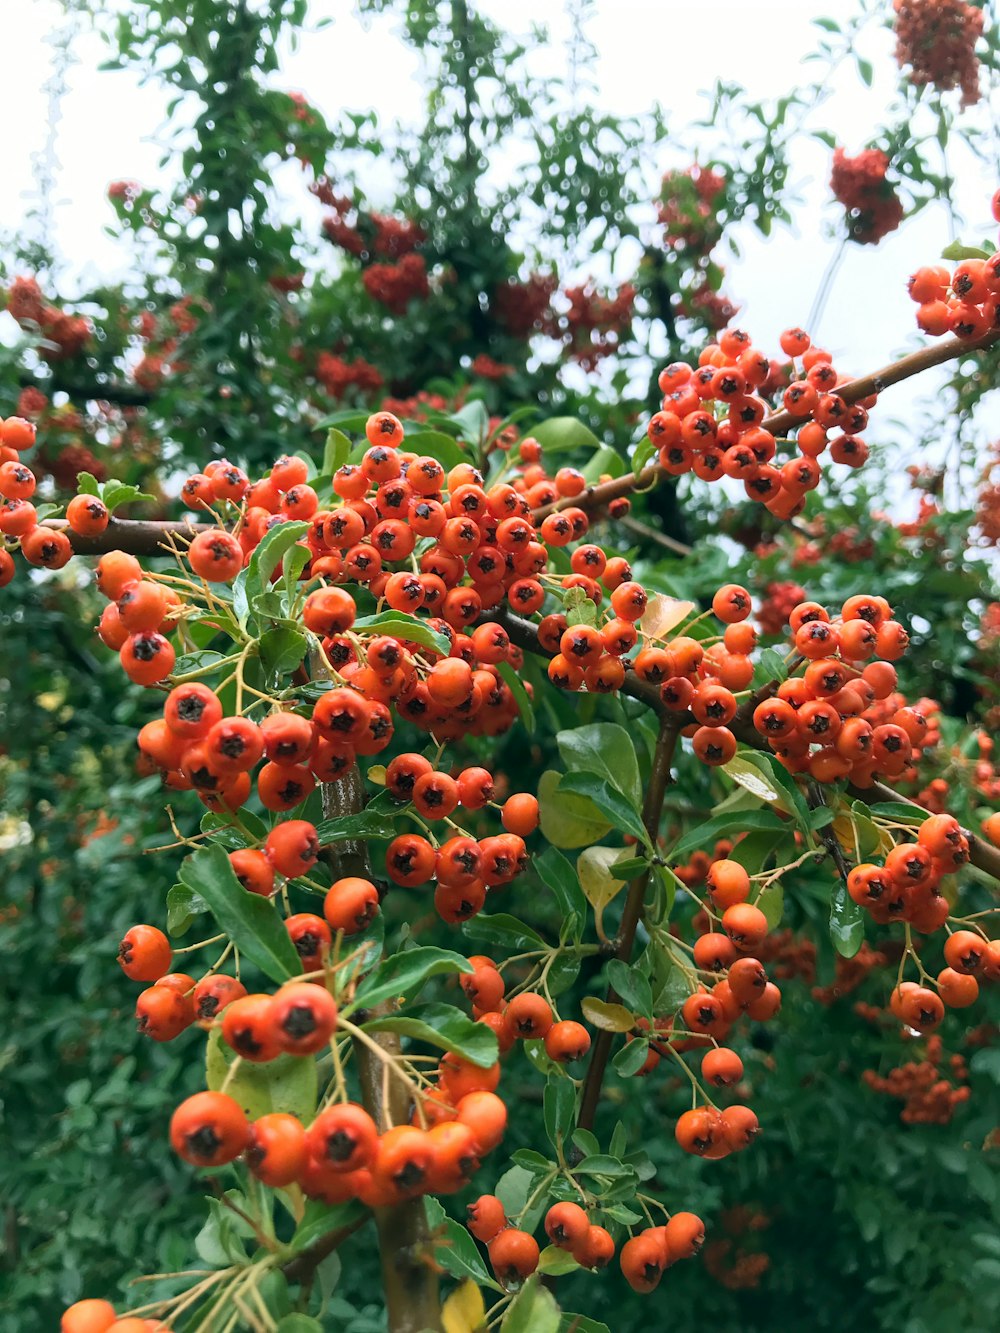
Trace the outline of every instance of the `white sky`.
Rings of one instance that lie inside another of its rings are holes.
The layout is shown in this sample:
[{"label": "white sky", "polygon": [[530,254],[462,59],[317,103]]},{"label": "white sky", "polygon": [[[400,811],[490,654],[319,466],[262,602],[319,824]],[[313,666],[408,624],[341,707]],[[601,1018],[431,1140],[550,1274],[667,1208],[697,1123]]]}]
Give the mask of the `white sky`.
[{"label": "white sky", "polygon": [[[600,54],[596,74],[601,105],[619,113],[641,113],[655,97],[666,107],[678,141],[664,144],[661,169],[689,162],[692,141],[680,131],[705,111],[700,94],[716,76],[741,82],[762,99],[812,77],[819,66],[798,63],[815,44],[814,16],[849,13],[847,0],[701,0],[599,0],[586,32]],[[85,31],[75,42],[55,147],[58,167],[49,225],[63,263],[63,287],[125,272],[130,254],[104,232],[113,217],[104,195],[109,181],[128,177],[153,186],[167,182],[160,165],[166,94],[154,83],[141,87],[134,72],[100,72],[107,50],[97,35]],[[913,306],[906,295],[905,278],[921,263],[935,260],[952,235],[947,209],[935,205],[875,248],[850,245],[818,333],[846,372],[873,369],[916,342]],[[792,232],[779,227],[767,243],[748,230],[739,235],[742,259],[728,262],[727,292],[742,304],[739,323],[772,352],[780,329],[806,320],[818,283],[837,245],[823,234],[836,214],[828,199],[829,149],[803,137],[794,156],[792,177],[806,197]],[[339,107],[368,108],[376,85],[382,118],[409,120],[419,113],[420,97],[413,54],[400,43],[392,15],[360,23],[349,0],[313,0],[310,19],[333,18],[330,26],[305,35],[295,51],[287,50],[276,86],[300,91],[331,116]],[[45,85],[53,60],[48,35],[66,21],[57,0],[1,0],[0,15],[5,130],[0,139],[0,228],[16,229],[33,195],[32,158],[46,146],[48,113]],[[809,124],[833,131],[849,152],[861,148],[883,115],[896,78],[892,34],[872,22],[859,45],[877,72],[872,90],[863,87],[852,64],[843,65],[832,81],[832,96]],[[989,199],[997,185],[959,142],[950,150],[963,238],[973,240],[990,234]],[[540,19],[549,25],[553,45],[538,66],[564,72],[567,23],[561,0],[480,0],[481,8],[516,33]],[[910,415],[902,390],[885,399],[886,415]],[[1000,435],[1000,406],[987,430]]]}]

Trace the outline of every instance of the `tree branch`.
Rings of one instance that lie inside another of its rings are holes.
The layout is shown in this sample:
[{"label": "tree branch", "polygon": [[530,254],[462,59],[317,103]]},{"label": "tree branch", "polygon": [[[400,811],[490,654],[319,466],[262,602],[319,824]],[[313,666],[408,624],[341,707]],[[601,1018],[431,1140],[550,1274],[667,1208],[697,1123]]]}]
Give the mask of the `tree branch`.
[{"label": "tree branch", "polygon": [[[679,731],[679,720],[674,716],[662,717],[643,812],[643,822],[652,845],[655,849],[666,788],[672,780],[670,770]],[[592,1129],[606,1071],[614,1034],[602,1029],[598,1033],[594,1043],[582,1091],[578,1124],[579,1128]],[[615,957],[627,964],[631,959],[637,927],[651,875],[651,867],[647,868],[630,883],[616,943]],[[608,987],[607,1002],[614,1003],[619,999],[613,987]]]},{"label": "tree branch", "polygon": [[[437,1333],[442,1328],[438,1277],[433,1258],[431,1236],[422,1197],[394,1206],[374,1209],[389,1333]],[[384,1091],[381,1063],[365,1044],[355,1041],[354,1048],[364,1105],[382,1133],[392,1125],[407,1124],[410,1116],[409,1095],[401,1079],[390,1079]],[[339,783],[322,785],[323,808],[326,819],[363,810],[365,793],[360,772],[356,765]],[[372,874],[365,842],[349,840],[330,846],[326,858],[336,876],[360,875],[368,878]],[[401,1057],[400,1035],[381,1032],[371,1039],[392,1058]],[[313,675],[327,675],[321,663],[313,662]]]},{"label": "tree branch", "polygon": [[[849,405],[933,367],[990,346],[1000,337],[996,331],[992,331],[977,340],[948,339],[921,349],[879,370],[839,386],[836,391]],[[567,507],[578,507],[588,511],[602,508],[614,500],[651,487],[669,475],[658,463],[650,463],[638,473],[631,472],[605,483],[590,486],[582,494],[564,498],[533,511],[533,519],[537,523],[551,513]],[[787,412],[781,411],[763,419],[760,426],[777,436],[794,426],[802,426],[810,417],[794,417]]]},{"label": "tree branch", "polygon": [[154,556],[169,554],[171,541],[185,545],[201,532],[208,530],[212,526],[192,520],[132,520],[111,518],[105,531],[96,537],[84,537],[73,532],[65,519],[44,519],[40,526],[66,532],[75,553],[82,555],[99,555],[119,549],[134,555]]}]

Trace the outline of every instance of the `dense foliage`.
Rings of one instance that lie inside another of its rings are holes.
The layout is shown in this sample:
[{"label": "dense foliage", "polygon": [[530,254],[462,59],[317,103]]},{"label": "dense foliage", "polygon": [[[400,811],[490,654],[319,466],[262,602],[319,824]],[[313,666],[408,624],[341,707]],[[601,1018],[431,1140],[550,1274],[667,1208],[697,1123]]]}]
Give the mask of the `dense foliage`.
[{"label": "dense foliage", "polygon": [[[625,503],[589,506],[588,542],[625,559],[647,594],[694,604],[661,632],[669,640],[730,582],[750,590],[761,643],[752,689],[785,675],[789,612],[809,598],[836,612],[856,593],[883,595],[909,633],[898,689],[929,720],[931,737],[901,779],[903,793],[976,833],[998,803],[992,758],[1000,646],[995,584],[996,464],[977,423],[998,362],[978,328],[913,438],[895,448],[881,403],[874,407],[864,468],[829,467],[803,504],[759,503],[745,487],[672,466],[645,427],[662,402],[661,365],[698,356],[736,314],[722,293],[730,229],[744,218],[766,233],[795,216],[788,164],[797,135],[816,132],[830,147],[831,206],[846,244],[870,244],[951,188],[935,154],[951,140],[983,147],[976,91],[995,74],[996,39],[979,6],[871,5],[820,25],[816,82],[755,106],[737,86],[715,87],[713,125],[674,135],[683,156],[660,157],[666,112],[625,122],[596,107],[589,81],[585,4],[579,5],[574,65],[564,85],[531,76],[532,39],[515,40],[467,3],[362,4],[419,53],[427,90],[426,121],[390,129],[368,108],[325,119],[305,97],[278,89],[280,42],[306,22],[306,5],[133,0],[115,22],[97,7],[116,59],[171,88],[177,188],[170,194],[118,181],[108,199],[137,259],[128,283],[68,300],[52,286],[48,256],[14,240],[0,263],[17,343],[0,352],[0,414],[34,422],[38,517],[46,522],[79,487],[126,521],[173,517],[180,479],[223,457],[262,477],[278,455],[301,455],[326,509],[334,470],[364,454],[369,412],[390,410],[405,421],[404,445],[451,468],[466,461],[529,492],[555,581],[571,573],[566,546],[541,524],[551,501],[573,505],[573,468],[591,485],[663,464]],[[709,768],[681,743],[647,863],[638,850],[658,731],[648,695],[572,693],[516,642],[505,667],[498,727],[450,734],[441,770],[488,767],[501,791],[541,794],[542,832],[528,838],[533,863],[494,910],[448,925],[408,889],[388,893],[381,914],[386,942],[496,957],[569,945],[548,981],[563,1018],[585,1020],[596,1038],[609,982],[627,1007],[626,1031],[592,1123],[566,1142],[578,1118],[559,1066],[529,1040],[502,1061],[508,1135],[450,1214],[503,1177],[508,1212],[568,1153],[619,1159],[589,1181],[619,1247],[637,1221],[635,1182],[706,1221],[701,1259],[672,1267],[655,1297],[635,1296],[616,1266],[599,1278],[549,1253],[560,1307],[588,1313],[570,1328],[640,1328],[664,1299],[677,1327],[838,1328],[851,1319],[919,1333],[982,1322],[1000,1267],[995,986],[921,1036],[885,1010],[906,947],[901,927],[875,923],[845,897],[829,836],[851,863],[886,853],[886,832],[833,781],[831,818],[743,733],[736,765]],[[6,670],[0,702],[5,973],[1,1330],[48,1329],[79,1296],[109,1296],[119,1309],[180,1290],[168,1281],[137,1297],[133,1276],[245,1262],[255,1246],[216,1198],[202,1233],[204,1183],[168,1147],[173,1106],[206,1082],[197,1027],[162,1046],[134,1035],[133,991],[111,962],[117,942],[135,920],[169,926],[178,948],[209,934],[206,904],[247,956],[246,925],[211,897],[220,867],[177,869],[205,813],[193,792],[167,792],[149,766],[136,774],[135,735],[158,712],[92,632],[104,605],[79,559],[54,573],[19,573],[0,595]],[[759,955],[785,997],[776,1022],[744,1022],[735,1041],[763,1131],[750,1150],[717,1163],[681,1153],[672,1133],[689,1085],[668,1054],[638,1082],[648,1026],[683,1001],[672,945],[657,939],[656,913],[691,942],[710,861],[731,856],[762,876],[799,858],[804,839],[831,853],[767,882],[769,935]],[[238,1328],[316,1328],[291,1321],[289,1299],[354,1333],[386,1327],[371,1224],[313,1270],[272,1279]],[[295,588],[301,560],[269,594],[262,574],[232,626],[254,643],[245,685],[306,709],[319,705],[295,674],[311,641]],[[858,34],[878,21],[898,22],[899,91],[864,152],[846,156],[831,125],[816,130],[828,70],[849,59],[870,82]],[[613,858],[659,884],[630,969],[609,969],[604,940],[621,941],[625,880],[608,874]],[[213,665],[220,605],[182,588],[192,610],[179,636],[177,676]],[[429,974],[421,1002],[452,1044],[471,1040],[454,1015],[469,1008],[452,962]],[[436,1252],[448,1292],[469,1276],[490,1296],[486,1257],[453,1221]],[[297,1234],[278,1204],[278,1235],[294,1257],[357,1213],[313,1204]],[[381,794],[363,828],[376,881],[390,840],[416,827]],[[996,884],[969,867],[946,890],[964,916],[992,907]],[[371,796],[390,757],[423,749],[426,738],[399,712],[390,749],[366,762]],[[532,1282],[507,1317],[509,1327],[557,1328],[547,1294]],[[780,414],[791,351],[770,347],[760,400]],[[286,522],[247,540],[282,561],[304,532]],[[587,599],[552,583],[545,609],[587,626]],[[209,846],[241,847],[265,810],[254,796],[235,841],[208,818]],[[369,198],[365,170],[377,155],[390,165],[397,196]],[[982,263],[985,208],[949,261]],[[940,335],[942,298],[930,277],[919,326]],[[524,146],[523,163],[505,180],[490,166],[512,138]],[[264,1192],[242,1167],[240,1206],[263,1217]],[[636,262],[626,278],[604,256],[627,239]],[[214,678],[229,714],[243,702],[223,668]],[[475,1328],[475,1300],[467,1308],[452,1304],[449,1328]],[[380,596],[352,585],[359,617],[378,611]],[[507,981],[536,988],[538,968],[514,962]],[[947,46],[923,41],[942,14],[953,21]],[[920,951],[932,975],[942,966],[939,934]],[[318,792],[297,815],[323,825]],[[497,834],[497,818],[481,815],[474,836]],[[178,1326],[226,1328],[226,1315]],[[797,429],[781,429],[777,463]],[[941,432],[955,443],[939,467]],[[224,1167],[213,1195],[237,1180]]]}]

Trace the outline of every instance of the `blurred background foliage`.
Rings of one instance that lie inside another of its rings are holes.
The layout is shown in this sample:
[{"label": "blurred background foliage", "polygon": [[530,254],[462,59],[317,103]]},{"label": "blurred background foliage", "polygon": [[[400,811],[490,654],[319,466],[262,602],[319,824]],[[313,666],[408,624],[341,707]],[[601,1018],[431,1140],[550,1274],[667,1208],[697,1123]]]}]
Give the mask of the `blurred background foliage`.
[{"label": "blurred background foliage", "polygon": [[[122,284],[69,297],[56,289],[54,257],[28,237],[11,237],[0,256],[0,282],[18,337],[0,347],[0,404],[38,420],[50,496],[71,493],[80,470],[140,483],[165,503],[186,470],[222,454],[254,470],[282,451],[316,450],[322,421],[384,404],[416,420],[481,400],[495,424],[526,403],[543,415],[580,413],[608,446],[607,471],[621,470],[652,403],[659,364],[695,352],[736,313],[724,293],[728,226],[747,219],[764,233],[791,220],[788,145],[807,132],[835,146],[834,127],[814,125],[830,70],[851,59],[872,80],[854,45],[861,24],[892,22],[892,6],[869,1],[818,25],[811,82],[758,104],[733,85],[717,85],[710,123],[686,128],[676,107],[625,120],[600,109],[592,94],[586,0],[574,0],[576,40],[563,82],[533,79],[526,58],[545,34],[514,38],[463,0],[360,0],[373,22],[391,22],[420,57],[426,111],[421,125],[387,125],[374,108],[346,109],[328,122],[304,97],[276,89],[280,48],[306,25],[306,0],[95,0],[69,8],[107,34],[110,66],[128,65],[171,88],[168,151],[179,183],[171,196],[122,180],[109,188],[117,226],[134,244],[134,268]],[[151,851],[173,839],[154,780],[135,777],[133,736],[150,711],[91,632],[98,603],[73,565],[59,575],[16,580],[0,599],[0,766],[4,1028],[0,1043],[0,1333],[44,1333],[80,1294],[108,1294],[135,1275],[187,1265],[200,1188],[166,1147],[168,1107],[201,1082],[190,1036],[167,1048],[139,1042],[112,953],[128,923],[160,919],[177,853]],[[847,973],[810,945],[807,883],[789,904],[780,962],[788,976],[781,1024],[751,1038],[751,1082],[766,1095],[765,1131],[754,1153],[709,1165],[679,1157],[654,1108],[678,1100],[672,1082],[615,1085],[604,1130],[619,1116],[648,1149],[672,1195],[705,1213],[712,1239],[701,1264],[672,1271],[665,1284],[672,1328],[823,1330],[863,1324],[890,1333],[984,1329],[1000,1270],[997,1010],[950,1016],[937,1045],[912,1043],[854,1009],[885,1001],[889,973]],[[626,536],[640,577],[652,588],[705,600],[726,577],[748,582],[775,631],[795,585],[831,604],[864,587],[885,594],[914,634],[904,684],[942,702],[949,808],[973,826],[992,805],[975,781],[977,727],[995,733],[1000,632],[993,577],[1000,494],[976,428],[978,403],[997,378],[995,352],[938,397],[917,433],[900,427],[858,477],[813,493],[804,516],[778,532],[762,510],[688,481],[636,499]],[[904,60],[897,95],[869,144],[885,152],[900,219],[949,194],[950,181],[929,149],[956,134],[986,156],[984,121],[948,87],[916,85]],[[900,1103],[864,1079],[930,1057],[933,1078],[970,1094],[944,1098],[949,1125],[903,1122]],[[652,1309],[613,1278],[564,1280],[564,1308],[583,1308],[621,1333],[646,1326]],[[332,1311],[344,1333],[379,1329],[374,1254],[356,1246]],[[528,1146],[538,1084],[521,1055],[510,1067],[511,1147]],[[683,819],[711,806],[705,775],[682,769]],[[523,771],[523,735],[479,750],[497,770]],[[975,49],[985,90],[996,75],[996,38],[990,21]],[[561,722],[543,710],[531,757],[541,771]],[[395,197],[369,198],[364,186],[375,158],[389,166]],[[663,174],[661,148],[668,131],[697,165]],[[300,199],[276,190],[274,173],[290,162],[301,168]],[[638,242],[639,262],[626,274],[613,260],[623,237]],[[875,243],[845,208],[843,243]],[[944,465],[921,468],[924,446],[950,440]],[[927,135],[909,130],[917,103],[930,108]],[[199,815],[181,796],[176,817],[188,829]],[[622,546],[620,529],[594,538]]]}]

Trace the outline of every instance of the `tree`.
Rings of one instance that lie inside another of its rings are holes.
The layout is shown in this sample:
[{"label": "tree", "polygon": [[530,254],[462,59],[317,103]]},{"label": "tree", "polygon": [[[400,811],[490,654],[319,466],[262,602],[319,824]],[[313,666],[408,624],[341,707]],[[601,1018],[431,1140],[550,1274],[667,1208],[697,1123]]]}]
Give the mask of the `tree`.
[{"label": "tree", "polygon": [[[155,221],[170,248],[137,399],[128,404],[126,340],[93,337],[21,280],[9,307],[53,361],[45,385],[81,384],[95,422],[151,432],[167,456],[198,468],[182,490],[191,519],[139,508],[156,468],[81,469],[66,519],[33,504],[35,470],[59,418],[47,407],[3,422],[3,532],[31,565],[56,571],[97,555],[101,639],[158,707],[78,646],[70,627],[77,583],[43,578],[40,609],[10,555],[1,567],[28,650],[50,654],[51,687],[26,713],[77,711],[60,751],[11,734],[15,798],[39,836],[57,781],[87,753],[126,769],[97,712],[104,698],[137,739],[149,797],[161,773],[171,794],[170,839],[186,851],[162,911],[124,932],[119,961],[137,982],[140,1029],[179,1050],[187,1090],[172,1116],[171,1144],[211,1182],[210,1216],[195,1245],[205,1272],[162,1277],[148,1295],[151,1319],[182,1312],[200,1328],[366,1326],[364,1312],[331,1298],[342,1253],[365,1268],[374,1221],[390,1328],[478,1327],[488,1299],[507,1327],[558,1328],[560,1306],[608,1318],[621,1293],[586,1273],[614,1255],[631,1289],[646,1292],[702,1243],[704,1199],[720,1216],[703,1251],[708,1274],[732,1292],[802,1256],[774,1192],[761,1203],[750,1139],[784,1101],[809,1128],[798,1162],[823,1161],[862,1097],[905,1096],[905,1123],[966,1117],[965,1138],[982,1143],[989,1129],[958,1051],[961,1013],[999,966],[989,930],[998,870],[990,737],[976,719],[990,704],[991,618],[969,633],[991,595],[988,568],[962,556],[991,529],[989,476],[976,514],[945,502],[963,476],[915,474],[924,496],[915,524],[873,514],[862,485],[880,466],[860,437],[878,396],[935,365],[954,362],[956,405],[967,416],[994,372],[996,265],[989,250],[967,247],[953,272],[929,264],[911,280],[922,327],[946,336],[872,374],[846,379],[800,329],[783,336],[779,363],[735,329],[659,371],[653,403],[574,395],[555,368],[532,369],[534,319],[515,339],[490,301],[524,276],[520,260],[471,188],[476,164],[452,142],[485,154],[490,130],[471,73],[496,61],[513,118],[538,114],[513,77],[519,52],[465,6],[407,8],[408,35],[439,61],[431,106],[458,105],[408,148],[410,198],[397,219],[339,204],[329,230],[356,260],[291,319],[290,236],[268,222],[263,173],[294,131],[296,152],[366,147],[327,133],[313,109],[263,86],[281,26],[303,12],[190,3],[145,5],[119,41],[124,55],[150,63],[183,39],[168,78],[208,85],[246,124],[206,107],[184,181],[204,234],[130,187],[116,192],[125,216]],[[301,373],[324,330],[342,318],[361,350],[387,323],[357,318],[367,298],[390,306],[402,259],[422,251],[425,272],[454,271],[426,302],[402,305],[391,327],[411,351],[389,411],[353,384],[355,406],[326,421],[326,449],[277,453],[322,418]],[[961,1292],[928,1242],[925,1284],[887,1290],[879,1263],[861,1269],[887,1327],[923,1307],[929,1320],[981,1304],[991,1258],[984,1245]],[[881,158],[838,156],[833,171],[853,242],[872,243],[893,213]],[[916,1248],[903,1195],[933,1177],[929,1161],[907,1179],[889,1157],[899,1194],[851,1198],[860,1229],[900,1257]],[[471,393],[463,373],[432,401],[419,390],[450,366],[442,347],[470,363],[509,347],[520,377]],[[708,168],[671,183],[667,225],[713,219]],[[805,1090],[829,1029],[858,1070],[820,1103]],[[649,279],[670,338],[697,336],[675,318],[678,259]],[[462,1191],[482,1158],[470,1233],[435,1199]],[[589,219],[622,228],[629,187],[623,170]],[[681,476],[687,529],[663,533],[659,494]],[[958,1165],[984,1205],[997,1199],[985,1156]],[[111,1326],[110,1307],[93,1303],[66,1314],[68,1332]],[[438,189],[451,225],[437,233],[413,212]],[[764,129],[763,162],[777,160],[788,103]],[[115,799],[126,832],[152,840],[146,814]],[[569,354],[613,351],[599,320]],[[704,239],[674,247],[711,283]],[[35,856],[32,912],[45,914],[48,871]],[[831,489],[827,461],[859,470],[860,485]],[[878,1051],[901,1062],[895,1072],[857,1077]],[[989,1047],[971,1059],[973,1081],[997,1076]],[[899,1056],[899,1027],[919,1036],[921,1062]],[[856,990],[873,1033],[835,1003]],[[639,412],[643,438],[629,455],[621,423]],[[857,578],[857,558],[877,557],[878,587]],[[652,1095],[668,1132],[651,1138],[645,1108]],[[102,1094],[80,1087],[70,1104],[90,1113]],[[720,524],[747,546],[744,558],[714,538]],[[666,1282],[705,1286],[689,1263]],[[256,473],[209,454],[209,438]],[[849,1195],[859,1179],[845,1166],[834,1184]],[[568,219],[581,181],[563,178]],[[566,1315],[565,1327],[602,1327],[595,1317]],[[190,1269],[175,1245],[165,1269]],[[796,1001],[779,1019],[780,984]],[[246,151],[230,176],[232,138]]]}]

